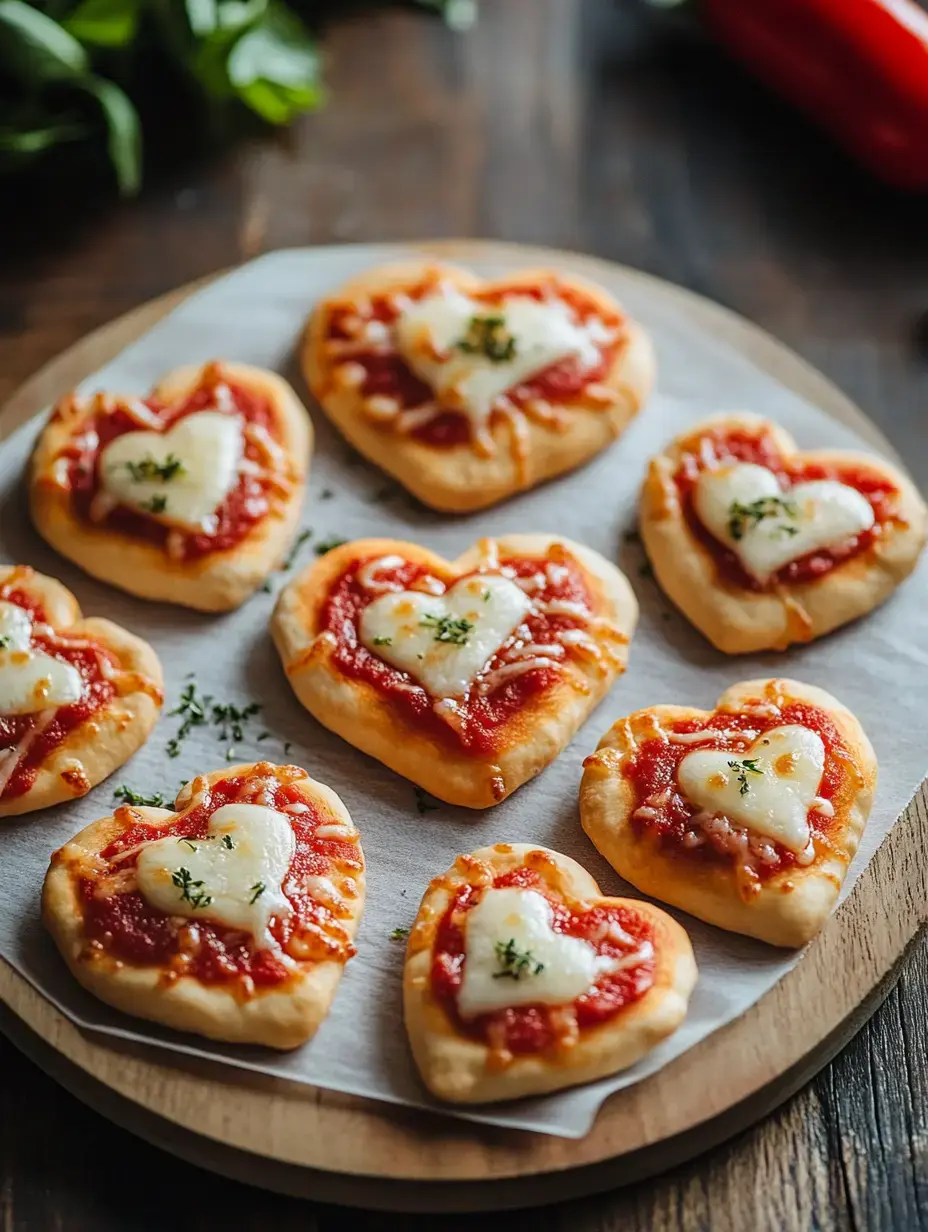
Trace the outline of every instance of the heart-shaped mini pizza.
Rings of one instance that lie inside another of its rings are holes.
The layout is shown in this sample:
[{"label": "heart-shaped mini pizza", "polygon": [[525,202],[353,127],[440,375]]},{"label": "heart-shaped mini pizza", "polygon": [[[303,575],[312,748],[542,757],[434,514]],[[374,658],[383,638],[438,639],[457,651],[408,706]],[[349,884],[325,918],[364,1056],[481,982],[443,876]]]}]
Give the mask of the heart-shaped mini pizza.
[{"label": "heart-shaped mini pizza", "polygon": [[822,928],[834,906],[869,816],[877,775],[875,754],[857,718],[826,691],[785,678],[744,682],[728,688],[712,712],[668,704],[652,707],[617,721],[586,760],[580,794],[581,822],[589,837],[622,877],[640,890],[718,926],[788,948],[803,945]]},{"label": "heart-shaped mini pizza", "polygon": [[886,600],[914,568],[925,541],[928,512],[913,485],[900,471],[876,457],[837,450],[800,451],[785,430],[755,414],[714,416],[676,439],[651,462],[641,496],[640,531],[659,584],[692,623],[719,649],[732,654],[780,648],[817,638],[865,614]]},{"label": "heart-shaped mini pizza", "polygon": [[626,579],[616,568],[592,550],[550,535],[533,534],[483,540],[452,564],[419,545],[387,539],[357,540],[330,551],[282,590],[272,620],[272,632],[291,685],[304,706],[325,726],[446,802],[480,808],[498,803],[554,759],[623,670],[637,617],[637,604]]},{"label": "heart-shaped mini pizza", "polygon": [[308,385],[324,410],[353,446],[393,476],[423,502],[439,510],[460,512],[483,508],[580,465],[615,440],[642,406],[653,384],[654,359],[649,337],[601,287],[549,270],[526,270],[489,283],[456,266],[420,262],[376,268],[351,281],[317,306],[307,325],[302,362]]},{"label": "heart-shaped mini pizza", "polygon": [[0,568],[0,818],[31,812],[82,796],[122,765],[147,739],[158,718],[163,699],[161,665],[150,645],[107,619],[83,618],[77,600],[61,583],[26,566],[4,566]]},{"label": "heart-shaped mini pizza", "polygon": [[680,1026],[698,973],[687,934],[670,916],[648,902],[603,896],[595,880],[574,860],[544,848],[502,843],[461,856],[428,886],[409,938],[404,977],[404,1014],[413,1054],[425,1084],[438,1098],[457,1103],[499,1101],[548,1092],[598,1079],[628,1067]]},{"label": "heart-shaped mini pizza", "polygon": [[123,806],[89,826],[53,855],[43,890],[43,916],[75,978],[100,999],[129,1014],[216,1039],[288,1049],[308,1041],[327,1014],[358,929],[364,902],[364,861],[357,831],[339,796],[298,767],[259,762],[200,775],[180,791],[173,808]]},{"label": "heart-shaped mini pizza", "polygon": [[36,527],[51,545],[95,577],[140,596],[209,611],[233,609],[252,593],[280,562],[296,529],[311,449],[312,429],[307,413],[288,384],[275,374],[245,365],[219,362],[172,371],[147,398],[68,395],[57,404],[33,454],[30,482],[31,509]]}]

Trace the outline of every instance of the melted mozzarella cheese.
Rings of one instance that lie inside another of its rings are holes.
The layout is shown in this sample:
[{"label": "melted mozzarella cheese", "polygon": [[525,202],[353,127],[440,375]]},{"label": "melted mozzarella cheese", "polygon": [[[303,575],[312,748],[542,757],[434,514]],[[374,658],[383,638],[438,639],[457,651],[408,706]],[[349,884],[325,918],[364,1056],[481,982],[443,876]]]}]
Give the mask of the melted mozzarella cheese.
[{"label": "melted mozzarella cheese", "polygon": [[32,618],[26,610],[15,604],[7,601],[0,601],[0,647],[7,650],[28,650],[30,645],[32,633]]},{"label": "melted mozzarella cheese", "polygon": [[825,746],[818,734],[803,726],[794,724],[773,728],[760,736],[745,753],[713,750],[697,750],[684,757],[678,768],[678,783],[686,797],[704,811],[724,816],[734,823],[773,840],[796,853],[806,852],[810,842],[808,812],[816,803],[825,761]]},{"label": "melted mozzarella cheese", "polygon": [[11,716],[29,714],[74,703],[80,700],[84,689],[83,678],[74,666],[31,648],[32,621],[28,612],[13,603],[0,600],[0,714]]},{"label": "melted mozzarella cheese", "polygon": [[[613,334],[597,317],[579,325],[569,305],[560,299],[540,301],[514,293],[500,305],[489,305],[473,299],[448,285],[407,306],[395,325],[397,345],[412,369],[433,388],[443,401],[465,412],[478,423],[487,419],[494,401],[506,391],[560,361],[574,356],[585,370],[594,368],[600,361],[599,345],[611,340]],[[456,346],[466,335],[473,319],[503,316],[505,332],[514,342],[512,358],[496,361],[481,353],[469,353]]]},{"label": "melted mozzarella cheese", "polygon": [[[519,1005],[536,1004],[561,1005],[570,1003],[589,990],[601,972],[615,968],[616,959],[598,956],[593,947],[583,940],[553,931],[551,907],[544,896],[532,890],[513,888],[489,889],[478,904],[466,914],[464,973],[458,996],[458,1010],[466,1018]],[[511,952],[529,958],[517,978],[504,972],[513,968],[500,953],[512,942]]]},{"label": "melted mozzarella cheese", "polygon": [[267,807],[248,804],[227,804],[216,810],[210,818],[207,838],[190,840],[169,836],[146,844],[138,855],[137,870],[139,890],[148,902],[169,915],[213,919],[228,927],[250,933],[261,948],[276,944],[268,928],[272,917],[289,914],[291,907],[281,887],[293,857],[296,842],[288,816]]},{"label": "melted mozzarella cheese", "polygon": [[[205,410],[187,415],[167,432],[141,431],[126,433],[114,439],[101,451],[100,470],[104,490],[121,503],[172,524],[209,534],[216,530],[216,511],[237,483],[244,445],[242,422],[238,417],[211,410]],[[181,465],[171,476],[137,478],[136,466],[149,460],[158,467],[177,459]]]},{"label": "melted mozzarella cheese", "polygon": [[737,463],[701,472],[695,488],[694,505],[700,519],[714,537],[734,551],[747,572],[762,583],[788,563],[817,550],[835,546],[872,527],[875,515],[869,501],[856,489],[832,480],[816,480],[798,484],[784,493],[775,475],[768,468],[749,463]]},{"label": "melted mozzarella cheese", "polygon": [[441,596],[411,590],[381,595],[363,610],[359,629],[362,643],[373,653],[416,678],[433,697],[444,698],[463,696],[531,608],[530,600],[513,581],[498,575],[478,575],[459,581]]}]

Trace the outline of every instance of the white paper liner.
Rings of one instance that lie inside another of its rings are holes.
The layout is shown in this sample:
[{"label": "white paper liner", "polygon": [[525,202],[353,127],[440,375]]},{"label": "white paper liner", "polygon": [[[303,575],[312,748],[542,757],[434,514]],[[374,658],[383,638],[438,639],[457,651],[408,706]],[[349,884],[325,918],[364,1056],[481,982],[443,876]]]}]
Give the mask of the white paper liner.
[{"label": "white paper liner", "polygon": [[[717,652],[674,611],[649,577],[638,574],[645,557],[624,535],[635,526],[637,493],[648,458],[674,434],[717,410],[750,409],[779,420],[805,446],[862,446],[858,437],[795,396],[645,286],[617,271],[602,281],[653,334],[659,358],[659,392],[621,440],[583,469],[487,512],[468,517],[446,517],[417,506],[383,474],[354,456],[318,410],[311,410],[318,437],[303,524],[314,530],[296,565],[312,560],[312,541],[379,534],[414,540],[453,558],[480,536],[519,531],[554,531],[588,544],[624,567],[641,603],[641,622],[631,647],[629,670],[553,765],[497,808],[477,813],[444,805],[420,815],[412,786],[318,725],[300,707],[287,684],[266,630],[275,596],[259,592],[236,613],[215,617],[137,600],[94,581],[50,550],[29,525],[21,474],[40,419],[5,442],[0,460],[0,553],[60,578],[75,592],[87,614],[106,615],[153,642],[166,668],[168,709],[175,705],[188,672],[219,701],[263,704],[237,749],[237,760],[267,759],[299,763],[341,794],[361,832],[368,868],[368,897],[356,957],[349,963],[328,1018],[311,1044],[288,1054],[218,1044],[159,1028],[113,1011],[81,990],[66,970],[39,920],[39,891],[50,853],[88,822],[111,810],[113,785],[172,794],[181,779],[224,765],[225,748],[211,728],[194,729],[176,760],[164,750],[179,721],[165,716],[147,746],[109,782],[74,804],[0,825],[5,890],[0,900],[0,953],[70,1018],[83,1027],[316,1086],[390,1102],[436,1109],[415,1072],[400,1020],[403,944],[389,940],[393,929],[411,924],[425,885],[459,853],[497,841],[534,841],[575,857],[597,878],[604,892],[636,895],[600,858],[580,829],[576,800],[582,761],[615,718],[652,703],[671,702],[710,707],[729,683],[757,676],[789,675],[831,690],[861,718],[880,759],[880,785],[873,814],[843,891],[845,895],[921,782],[925,768],[924,686],[928,673],[928,570],[923,566],[882,610],[818,643],[777,654],[730,659]],[[278,370],[307,398],[293,351],[310,304],[368,265],[419,255],[398,244],[270,253],[198,293],[81,387],[144,394],[163,372],[179,364],[225,357]],[[690,931],[701,973],[688,1017],[678,1032],[633,1068],[614,1078],[556,1095],[447,1114],[568,1137],[586,1134],[604,1097],[645,1077],[745,1010],[795,963],[798,957],[674,913]],[[497,275],[516,263],[474,263],[479,274]],[[275,592],[287,577],[273,577]]]}]

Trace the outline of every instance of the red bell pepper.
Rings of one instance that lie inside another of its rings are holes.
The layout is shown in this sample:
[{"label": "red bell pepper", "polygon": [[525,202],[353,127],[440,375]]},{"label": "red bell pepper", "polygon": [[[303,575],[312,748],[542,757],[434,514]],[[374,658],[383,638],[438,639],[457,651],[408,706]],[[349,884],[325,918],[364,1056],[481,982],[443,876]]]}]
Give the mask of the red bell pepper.
[{"label": "red bell pepper", "polygon": [[699,0],[697,10],[710,31],[747,69],[802,110],[828,132],[858,160],[883,179],[904,190],[928,191],[928,13],[912,0]]}]

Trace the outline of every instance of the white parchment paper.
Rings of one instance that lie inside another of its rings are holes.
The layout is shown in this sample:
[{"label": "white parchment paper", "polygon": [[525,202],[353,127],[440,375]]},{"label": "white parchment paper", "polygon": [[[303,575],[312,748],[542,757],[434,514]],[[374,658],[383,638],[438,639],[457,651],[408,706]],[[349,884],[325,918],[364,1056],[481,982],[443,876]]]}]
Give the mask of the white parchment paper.
[{"label": "white parchment paper", "polygon": [[[401,1027],[401,972],[405,945],[389,940],[392,929],[410,925],[427,882],[463,851],[497,841],[535,841],[577,858],[609,893],[634,894],[599,857],[580,829],[576,800],[582,760],[617,716],[660,701],[710,707],[729,683],[759,675],[787,674],[831,690],[860,716],[880,759],[880,786],[873,814],[845,886],[846,894],[922,780],[927,765],[923,693],[928,678],[928,571],[924,566],[883,609],[819,643],[778,654],[729,659],[718,653],[673,610],[643,570],[641,548],[624,538],[636,523],[636,496],[648,457],[675,433],[716,410],[749,408],[777,419],[805,446],[860,446],[856,436],[793,395],[643,286],[616,271],[608,286],[653,333],[659,357],[659,391],[625,436],[588,467],[477,516],[453,518],[420,508],[381,473],[356,457],[312,406],[317,442],[302,524],[314,531],[296,564],[309,563],[314,541],[381,534],[416,540],[453,558],[482,534],[552,530],[588,544],[624,567],[637,593],[642,611],[627,673],[552,766],[498,807],[478,813],[443,805],[420,814],[412,785],[319,726],[294,700],[266,630],[275,596],[259,592],[236,613],[215,617],[136,600],[91,579],[47,548],[28,523],[21,474],[40,421],[33,421],[4,444],[0,458],[0,553],[59,577],[75,592],[87,614],[109,616],[153,642],[166,668],[168,709],[175,705],[188,673],[220,702],[260,702],[263,711],[237,746],[237,761],[265,758],[298,762],[341,794],[360,829],[368,867],[368,896],[356,957],[349,963],[329,1017],[312,1043],[289,1054],[216,1044],[129,1018],[94,1000],[73,982],[39,921],[39,891],[50,853],[84,825],[109,811],[116,782],[172,796],[181,780],[224,765],[225,748],[211,728],[195,730],[175,760],[165,753],[179,720],[165,716],[145,748],[109,782],[74,804],[0,825],[3,894],[0,898],[0,953],[69,1017],[86,1028],[160,1047],[207,1058],[299,1082],[402,1104],[436,1107],[418,1080]],[[145,393],[163,372],[181,363],[226,357],[278,370],[307,398],[292,355],[304,317],[314,300],[366,266],[411,255],[399,244],[280,252],[263,257],[198,293],[82,386]],[[752,1005],[797,959],[675,913],[690,931],[701,973],[688,1018],[677,1033],[627,1073],[578,1090],[459,1114],[501,1125],[576,1138],[587,1132],[605,1096],[644,1078]],[[474,264],[482,275],[503,272],[500,264]],[[273,577],[275,592],[287,577]]]}]

